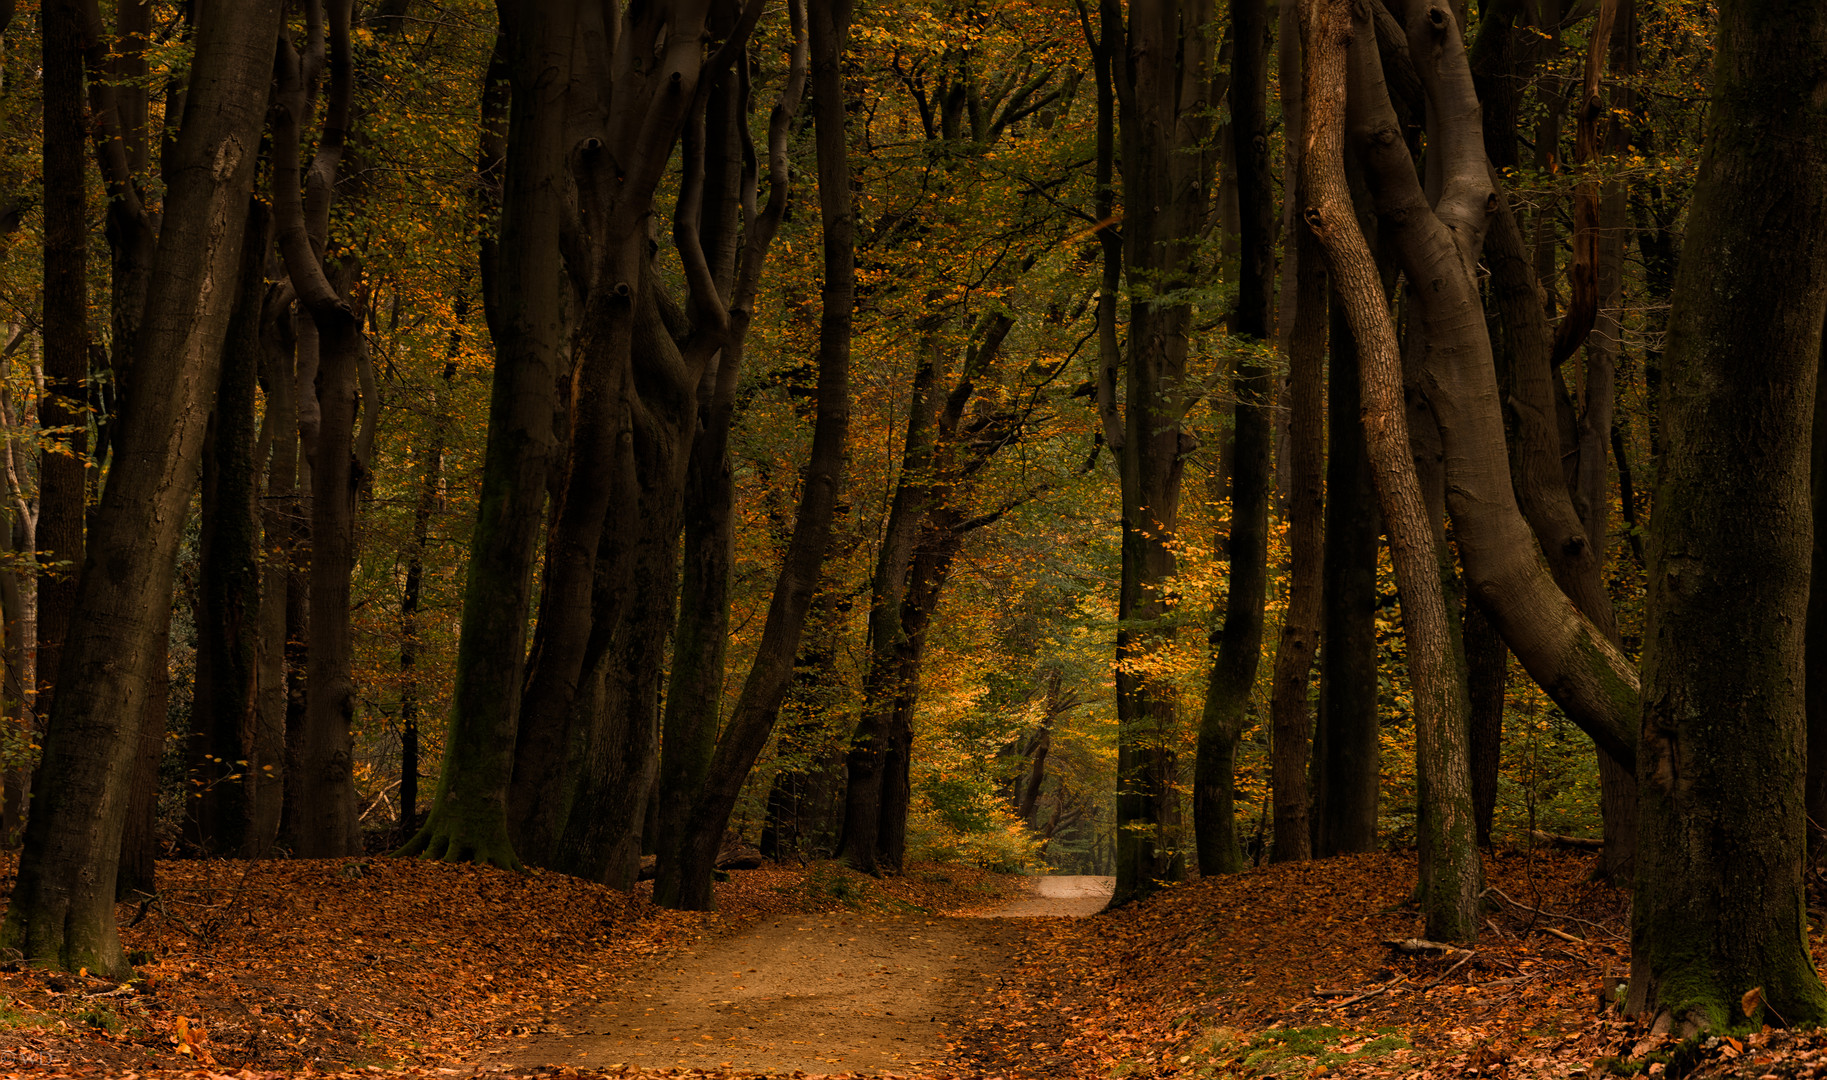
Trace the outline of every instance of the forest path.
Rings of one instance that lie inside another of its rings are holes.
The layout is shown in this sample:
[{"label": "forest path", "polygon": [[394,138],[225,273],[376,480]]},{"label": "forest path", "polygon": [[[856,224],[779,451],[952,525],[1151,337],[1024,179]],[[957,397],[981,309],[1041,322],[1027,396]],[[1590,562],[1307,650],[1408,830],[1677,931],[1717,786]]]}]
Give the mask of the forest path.
[{"label": "forest path", "polygon": [[906,1073],[944,1058],[962,1017],[980,998],[980,990],[1009,968],[1011,952],[1022,936],[1019,928],[995,916],[1081,916],[1096,913],[1109,898],[1111,878],[1044,877],[1035,879],[1029,895],[975,917],[839,912],[771,919],[727,936],[710,938],[639,969],[602,1000],[581,1008],[558,1025],[570,1030],[538,1033],[485,1064],[519,1066],[565,1064],[585,1068],[624,1064],[648,1068],[802,1070],[807,1073]]}]

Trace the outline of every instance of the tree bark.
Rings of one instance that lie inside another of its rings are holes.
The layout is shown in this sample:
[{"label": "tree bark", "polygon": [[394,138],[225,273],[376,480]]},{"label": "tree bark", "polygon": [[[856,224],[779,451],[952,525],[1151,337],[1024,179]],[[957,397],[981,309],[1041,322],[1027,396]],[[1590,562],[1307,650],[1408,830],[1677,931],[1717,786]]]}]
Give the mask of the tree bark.
[{"label": "tree bark", "polygon": [[326,0],[330,82],[322,132],[301,189],[300,148],[308,106],[298,62],[288,46],[282,49],[281,90],[275,115],[273,199],[278,245],[291,283],[316,335],[316,438],[305,440],[312,481],[308,644],[304,725],[290,780],[298,791],[289,831],[296,855],[328,858],[360,851],[361,843],[353,776],[353,640],[349,616],[350,578],[354,564],[354,520],[361,467],[355,456],[362,318],[353,294],[359,267],[354,253],[344,253],[326,268],[329,207],[352,121],[354,72],[351,51],[352,0]]},{"label": "tree bark", "polygon": [[472,537],[453,695],[438,786],[428,820],[399,854],[520,868],[508,832],[508,804],[525,659],[526,617],[549,463],[556,445],[553,423],[562,335],[560,228],[566,137],[563,106],[571,79],[577,0],[503,4],[502,17],[510,45],[511,100],[501,222],[500,263],[494,274],[495,317],[489,322],[497,351],[477,519]]},{"label": "tree bark", "polygon": [[260,523],[257,511],[256,403],[267,258],[270,250],[270,217],[265,203],[253,199],[249,205],[235,307],[228,328],[215,406],[207,432],[202,472],[196,660],[191,726],[195,756],[202,760],[199,799],[189,800],[195,836],[206,852],[237,855],[269,846],[273,837],[254,834],[253,803],[272,760],[261,760],[255,740],[260,644],[258,635]]},{"label": "tree bark", "polygon": [[[1272,793],[1275,817],[1272,862],[1298,861],[1312,857],[1308,778],[1310,732],[1314,729],[1309,708],[1311,671],[1321,632],[1324,546],[1325,337],[1327,325],[1327,294],[1322,251],[1311,231],[1297,224],[1297,281],[1294,311],[1282,314],[1294,324],[1288,337],[1290,457],[1283,485],[1288,497],[1289,593],[1275,661],[1271,708],[1273,728]],[[1299,177],[1298,163],[1291,175]]]},{"label": "tree bark", "polygon": [[903,684],[908,675],[902,656],[906,649],[902,619],[916,543],[935,492],[933,469],[935,429],[938,419],[936,342],[929,338],[921,344],[919,362],[913,377],[903,454],[871,585],[871,604],[868,621],[869,655],[862,715],[851,738],[846,761],[847,784],[839,857],[861,873],[879,873],[877,849],[884,802],[884,771],[898,699],[907,692]]},{"label": "tree bark", "polygon": [[170,681],[169,668],[170,610],[168,606],[156,632],[149,669],[146,695],[136,722],[137,737],[129,782],[115,894],[119,900],[157,894],[156,861],[160,852],[158,825],[159,780],[168,723]]},{"label": "tree bark", "polygon": [[78,572],[83,563],[86,506],[87,392],[89,356],[87,267],[87,126],[84,107],[83,23],[78,0],[54,0],[43,9],[44,298],[43,357],[45,388],[39,404],[39,425],[46,431],[39,455],[39,507],[36,537],[39,564],[35,711],[43,718],[51,714],[63,643],[73,614]]},{"label": "tree bark", "polygon": [[[1311,203],[1303,215],[1327,251],[1337,293],[1345,304],[1359,352],[1364,426],[1398,580],[1416,720],[1418,767],[1432,776],[1435,804],[1422,811],[1437,816],[1427,831],[1439,849],[1423,862],[1422,890],[1428,935],[1437,940],[1471,940],[1476,938],[1480,882],[1463,767],[1452,768],[1455,742],[1463,763],[1466,706],[1449,649],[1447,619],[1434,539],[1411,456],[1402,399],[1401,359],[1379,273],[1354,216],[1343,169],[1347,54],[1349,44],[1354,86],[1383,93],[1367,26],[1353,21],[1351,5],[1343,0],[1321,0],[1310,12],[1306,34],[1304,176]],[[1368,93],[1353,89],[1354,109],[1376,103],[1361,101]],[[1406,162],[1407,150],[1394,140]]]},{"label": "tree bark", "polygon": [[834,0],[809,7],[809,40],[825,274],[818,351],[817,414],[797,520],[777,580],[755,660],[709,764],[700,793],[694,801],[678,854],[670,859],[662,852],[656,891],[684,910],[708,910],[713,906],[712,869],[727,823],[750,769],[764,747],[791,678],[793,661],[819,577],[839,494],[849,422],[849,363],[855,299],[855,219],[847,136],[847,103],[841,66],[850,28],[852,0]]},{"label": "tree bark", "polygon": [[[1099,20],[1121,115],[1119,156],[1124,190],[1124,257],[1131,293],[1121,465],[1122,563],[1116,665],[1118,723],[1117,878],[1111,906],[1121,906],[1150,894],[1182,873],[1179,797],[1175,789],[1177,727],[1174,690],[1145,671],[1169,642],[1163,626],[1176,567],[1173,549],[1184,460],[1193,438],[1182,428],[1189,399],[1184,384],[1191,311],[1187,303],[1154,298],[1172,292],[1196,273],[1194,246],[1206,213],[1213,152],[1210,137],[1215,41],[1205,29],[1214,19],[1209,0],[1150,0],[1130,5],[1127,26],[1117,0],[1102,0]],[[1212,670],[1223,685],[1208,693],[1208,712],[1239,700],[1232,692],[1246,663],[1252,674],[1260,652],[1261,577],[1251,582],[1267,504],[1268,377],[1257,364],[1239,371],[1239,474],[1247,491],[1233,491],[1233,618],[1227,616],[1224,634],[1246,648],[1220,648]],[[1267,339],[1268,271],[1260,265],[1251,278],[1257,291],[1239,297],[1240,313],[1260,319],[1250,336]],[[1195,787],[1212,789],[1228,771],[1220,738],[1208,738],[1204,778]],[[1237,52],[1262,54],[1265,19],[1259,5],[1243,0],[1236,11],[1254,28],[1252,46]],[[1261,63],[1232,98],[1248,119],[1261,77]],[[1273,221],[1272,205],[1243,212],[1247,230]],[[1260,244],[1244,243],[1245,260],[1266,258],[1266,229]],[[1227,718],[1219,715],[1201,723],[1215,735]],[[1211,821],[1226,817],[1221,799],[1209,805]],[[1251,165],[1259,193],[1261,168]]]},{"label": "tree bark", "polygon": [[123,414],[111,477],[94,518],[72,626],[66,641],[24,855],[0,940],[36,964],[125,975],[127,968],[112,918],[117,862],[124,817],[124,790],[137,739],[134,722],[144,703],[159,612],[168,605],[179,533],[197,479],[209,388],[213,388],[234,290],[230,287],[238,261],[279,23],[278,4],[269,0],[212,7],[197,26],[189,89],[167,190],[157,260],[134,350],[134,393]]},{"label": "tree bark", "polygon": [[1664,457],[1651,538],[1645,674],[1638,779],[1643,814],[1632,935],[1631,1011],[1669,1014],[1684,1027],[1721,1028],[1742,1023],[1817,1024],[1827,1017],[1827,994],[1810,958],[1803,879],[1805,724],[1800,685],[1810,537],[1808,440],[1827,294],[1827,97],[1827,7],[1795,8],[1762,0],[1724,0],[1719,10],[1708,128],[1678,272],[1665,354]]},{"label": "tree bark", "polygon": [[1501,761],[1502,733],[1507,687],[1508,652],[1489,620],[1475,604],[1467,604],[1462,625],[1467,666],[1470,715],[1470,758],[1472,804],[1478,845],[1483,848],[1491,847],[1491,830],[1496,803]]},{"label": "tree bark", "polygon": [[1361,419],[1358,351],[1342,301],[1333,291],[1331,309],[1326,499],[1320,708],[1314,748],[1314,854],[1321,856],[1372,851],[1377,844],[1377,808],[1381,789],[1377,653],[1375,614],[1378,606],[1377,565],[1381,526]]}]

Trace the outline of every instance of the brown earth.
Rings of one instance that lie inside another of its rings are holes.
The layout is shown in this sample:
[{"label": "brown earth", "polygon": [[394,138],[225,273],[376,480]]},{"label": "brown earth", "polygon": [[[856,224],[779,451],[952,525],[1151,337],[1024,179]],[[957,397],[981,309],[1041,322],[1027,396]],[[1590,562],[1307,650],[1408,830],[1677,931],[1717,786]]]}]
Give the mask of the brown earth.
[{"label": "brown earth", "polygon": [[[1025,931],[1021,924],[983,918],[918,914],[841,912],[771,919],[653,961],[632,972],[600,1000],[541,1026],[519,1045],[483,1056],[478,1065],[519,1067],[561,1063],[583,1068],[610,1067],[771,1070],[808,1072],[904,1073],[928,1068],[947,1059],[958,1035],[1008,970]],[[970,916],[1075,916],[1095,913],[1108,900],[1110,878],[1030,878],[1023,897]]]}]

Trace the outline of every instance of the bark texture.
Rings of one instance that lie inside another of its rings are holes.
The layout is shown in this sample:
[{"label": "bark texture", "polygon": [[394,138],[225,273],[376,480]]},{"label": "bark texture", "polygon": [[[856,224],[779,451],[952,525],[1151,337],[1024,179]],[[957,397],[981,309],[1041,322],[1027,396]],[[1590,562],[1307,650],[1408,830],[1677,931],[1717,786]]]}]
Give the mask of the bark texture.
[{"label": "bark texture", "polygon": [[511,98],[504,182],[499,265],[494,271],[491,331],[497,351],[477,520],[472,535],[453,697],[438,788],[428,820],[400,854],[517,868],[521,865],[508,836],[507,800],[514,760],[532,573],[549,463],[557,443],[553,419],[562,336],[560,233],[561,179],[566,147],[563,104],[571,77],[576,10],[575,0],[501,4],[508,41]]},{"label": "bark texture", "polygon": [[[1651,536],[1644,703],[1637,775],[1642,806],[1629,1006],[1670,1015],[1682,1025],[1717,1028],[1743,1021],[1798,1025],[1827,1020],[1827,995],[1810,959],[1803,883],[1805,730],[1800,675],[1810,541],[1808,433],[1827,301],[1827,198],[1827,7],[1798,8],[1766,0],[1728,0],[1720,5],[1708,130],[1674,293],[1666,352],[1663,415],[1667,435]],[[1760,987],[1762,1005],[1741,1016],[1743,994]]]},{"label": "bark texture", "polygon": [[279,4],[270,0],[211,6],[197,24],[196,49],[166,197],[156,265],[135,344],[134,393],[123,414],[109,483],[94,517],[72,625],[59,670],[59,685],[19,872],[0,940],[35,964],[127,975],[112,915],[125,793],[160,615],[169,603],[179,533],[197,478],[207,411],[228,320],[279,22]]},{"label": "bark texture", "polygon": [[847,0],[810,5],[808,22],[824,269],[823,300],[819,333],[816,419],[797,518],[777,580],[755,660],[710,761],[674,860],[662,863],[656,893],[664,887],[672,904],[693,911],[713,907],[712,874],[724,831],[748,773],[765,746],[793,673],[793,661],[817,586],[840,492],[850,407],[849,366],[856,288],[855,255],[855,212],[848,154],[847,101],[841,64],[848,40],[853,5]]},{"label": "bark texture", "polygon": [[[1352,71],[1353,129],[1363,128],[1363,107],[1377,108],[1383,82],[1367,25],[1354,22],[1349,0],[1321,0],[1308,13],[1302,170],[1311,201],[1303,216],[1324,246],[1358,346],[1364,426],[1398,580],[1416,720],[1418,769],[1431,776],[1435,803],[1422,811],[1435,816],[1427,831],[1438,849],[1423,856],[1421,887],[1428,935],[1438,940],[1475,940],[1479,874],[1464,772],[1451,768],[1455,740],[1463,764],[1466,704],[1450,650],[1449,629],[1434,536],[1411,455],[1402,398],[1401,357],[1380,275],[1354,215],[1343,164],[1348,49]],[[1406,149],[1392,134],[1387,143],[1398,149],[1413,181]],[[1441,17],[1450,29],[1451,14],[1432,8]]]}]

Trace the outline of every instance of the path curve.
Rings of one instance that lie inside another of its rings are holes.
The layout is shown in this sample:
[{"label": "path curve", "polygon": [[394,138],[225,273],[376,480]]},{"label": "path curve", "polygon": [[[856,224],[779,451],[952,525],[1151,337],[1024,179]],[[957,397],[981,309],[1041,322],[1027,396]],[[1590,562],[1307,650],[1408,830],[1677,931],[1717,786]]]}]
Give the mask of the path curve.
[{"label": "path curve", "polygon": [[978,917],[833,913],[777,918],[659,959],[620,984],[613,993],[504,1051],[490,1054],[483,1064],[524,1066],[566,1064],[589,1069],[624,1063],[639,1067],[802,1071],[813,1074],[841,1072],[903,1072],[944,1059],[961,1017],[1007,964],[1022,932],[1001,917],[1086,916],[1101,910],[1111,894],[1112,878],[1059,876],[1032,878],[1028,895]]}]

